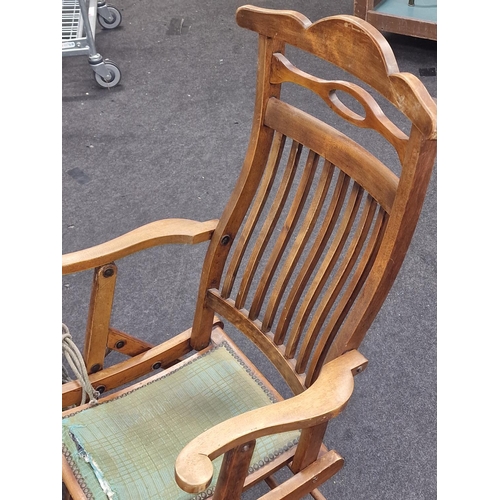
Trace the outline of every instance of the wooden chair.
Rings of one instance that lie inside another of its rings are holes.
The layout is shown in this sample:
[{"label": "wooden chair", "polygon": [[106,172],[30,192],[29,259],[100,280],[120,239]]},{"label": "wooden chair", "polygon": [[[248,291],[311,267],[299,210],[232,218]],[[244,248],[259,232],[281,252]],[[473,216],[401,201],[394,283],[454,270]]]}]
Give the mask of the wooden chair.
[{"label": "wooden chair", "polygon": [[[343,466],[342,456],[322,444],[328,423],[344,409],[354,389],[354,376],[364,370],[368,360],[357,350],[393,284],[405,256],[419,216],[436,155],[436,105],[421,82],[412,74],[400,73],[392,51],[380,32],[363,20],[349,15],[334,16],[312,23],[300,13],[245,6],[237,9],[237,25],[258,32],[258,61],[255,111],[248,149],[237,184],[219,220],[199,222],[174,218],[151,223],[106,243],[63,256],[63,275],[93,269],[94,276],[83,356],[92,385],[102,394],[97,404],[80,404],[83,388],[77,380],[63,384],[63,464],[63,480],[72,498],[165,499],[209,498],[234,500],[254,484],[265,480],[272,489],[260,499],[298,499],[310,493],[316,499],[324,498],[317,488]],[[155,346],[109,326],[117,274],[116,261],[141,250],[164,244],[193,244],[208,241],[192,328]],[[326,102],[325,113],[361,134],[375,129],[400,165],[388,165],[343,132],[283,100],[281,90],[295,85],[311,90]],[[312,54],[353,76],[355,82],[321,79],[296,68],[284,55],[287,44]],[[227,333],[219,317],[265,355],[256,359],[268,359],[290,388],[291,397],[283,398],[273,384]],[[372,95],[375,90],[410,120],[407,135],[384,114]],[[127,354],[126,360],[105,367],[105,356],[112,350]],[[362,115],[345,105],[346,96],[358,102]],[[276,478],[281,468],[290,474],[280,485]]]}]

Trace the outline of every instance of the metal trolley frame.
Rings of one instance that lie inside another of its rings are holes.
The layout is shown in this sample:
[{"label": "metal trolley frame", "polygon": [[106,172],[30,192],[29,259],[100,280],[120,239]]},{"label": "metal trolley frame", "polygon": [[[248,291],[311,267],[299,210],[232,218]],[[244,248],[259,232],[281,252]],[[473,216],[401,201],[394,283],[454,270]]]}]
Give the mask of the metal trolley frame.
[{"label": "metal trolley frame", "polygon": [[62,0],[62,56],[88,55],[89,61],[96,83],[102,87],[107,88],[116,86],[120,82],[121,73],[117,65],[109,59],[105,59],[97,52],[95,42],[96,20],[103,29],[113,29],[119,26],[122,20],[122,16],[119,10],[112,6],[106,4],[106,0]]}]

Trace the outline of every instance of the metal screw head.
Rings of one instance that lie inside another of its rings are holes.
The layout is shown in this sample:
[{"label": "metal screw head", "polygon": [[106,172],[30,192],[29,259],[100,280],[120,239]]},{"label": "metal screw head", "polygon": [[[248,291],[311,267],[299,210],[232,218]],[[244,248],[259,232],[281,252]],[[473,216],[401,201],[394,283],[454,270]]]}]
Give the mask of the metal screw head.
[{"label": "metal screw head", "polygon": [[125,341],[121,340],[115,343],[115,347],[116,349],[120,349],[124,347],[125,345]]},{"label": "metal screw head", "polygon": [[103,385],[99,385],[101,386],[96,387],[96,391],[97,391],[101,394],[103,394],[105,390],[105,386]]},{"label": "metal screw head", "polygon": [[161,368],[161,362],[157,362],[153,364],[152,367],[153,370],[157,370],[157,369]]},{"label": "metal screw head", "polygon": [[230,242],[231,238],[229,235],[224,235],[221,239],[221,245],[225,246]]},{"label": "metal screw head", "polygon": [[99,364],[94,364],[91,368],[91,373],[95,373],[101,370],[102,368],[103,367]]}]

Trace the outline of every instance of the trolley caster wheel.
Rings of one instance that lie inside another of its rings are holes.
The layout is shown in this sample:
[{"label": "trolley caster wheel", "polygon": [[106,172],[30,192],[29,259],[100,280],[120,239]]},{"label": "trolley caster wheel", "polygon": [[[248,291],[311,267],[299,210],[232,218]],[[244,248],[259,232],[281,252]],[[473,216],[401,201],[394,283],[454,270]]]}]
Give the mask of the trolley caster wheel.
[{"label": "trolley caster wheel", "polygon": [[107,9],[111,16],[111,19],[107,19],[100,15],[97,16],[97,19],[100,25],[103,29],[113,29],[117,27],[121,24],[122,19],[122,15],[120,11],[116,8],[108,5]]},{"label": "trolley caster wheel", "polygon": [[120,82],[121,78],[121,73],[119,69],[114,62],[108,59],[104,60],[104,65],[107,71],[109,71],[110,77],[109,79],[106,79],[94,71],[94,79],[98,85],[104,88],[110,88],[116,86]]}]

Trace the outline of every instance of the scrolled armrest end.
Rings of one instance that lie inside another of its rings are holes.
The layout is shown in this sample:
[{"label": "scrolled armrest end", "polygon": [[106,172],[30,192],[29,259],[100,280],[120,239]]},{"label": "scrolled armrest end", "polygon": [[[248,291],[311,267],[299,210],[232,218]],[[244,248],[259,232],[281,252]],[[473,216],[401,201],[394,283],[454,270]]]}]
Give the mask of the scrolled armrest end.
[{"label": "scrolled armrest end", "polygon": [[203,491],[209,486],[213,476],[213,468],[212,461],[205,455],[181,452],[177,458],[175,465],[175,479],[179,487],[189,493],[198,493]]}]

